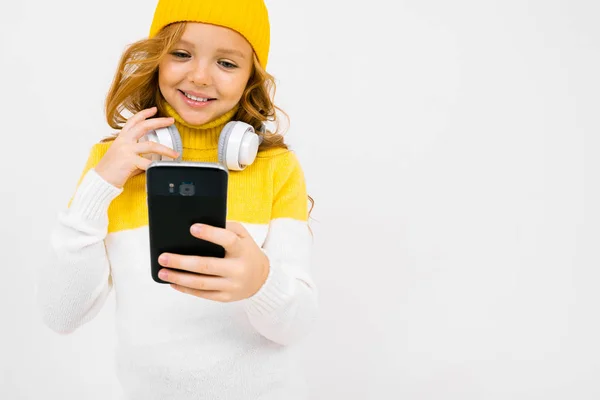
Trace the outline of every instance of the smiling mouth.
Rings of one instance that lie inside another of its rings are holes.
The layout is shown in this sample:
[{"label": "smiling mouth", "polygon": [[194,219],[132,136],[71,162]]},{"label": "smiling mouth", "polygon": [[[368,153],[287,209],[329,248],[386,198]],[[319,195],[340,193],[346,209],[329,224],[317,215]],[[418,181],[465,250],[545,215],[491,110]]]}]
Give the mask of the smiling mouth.
[{"label": "smiling mouth", "polygon": [[201,103],[204,103],[216,100],[215,98],[205,98],[192,95],[183,91],[179,90],[185,97],[193,101]]}]

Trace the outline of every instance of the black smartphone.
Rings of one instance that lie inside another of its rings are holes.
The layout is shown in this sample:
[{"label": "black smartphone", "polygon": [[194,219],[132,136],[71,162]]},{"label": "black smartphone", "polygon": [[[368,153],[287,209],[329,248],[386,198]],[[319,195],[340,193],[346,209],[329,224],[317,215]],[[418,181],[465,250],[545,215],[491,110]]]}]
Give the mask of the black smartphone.
[{"label": "black smartphone", "polygon": [[190,229],[195,222],[225,228],[227,208],[228,170],[220,164],[212,163],[161,161],[155,161],[146,170],[146,186],[148,210],[150,254],[151,258],[151,276],[157,283],[168,283],[158,278],[158,272],[162,267],[158,262],[158,257],[164,252],[187,255],[192,255],[224,258],[225,252],[222,246],[192,236]]}]

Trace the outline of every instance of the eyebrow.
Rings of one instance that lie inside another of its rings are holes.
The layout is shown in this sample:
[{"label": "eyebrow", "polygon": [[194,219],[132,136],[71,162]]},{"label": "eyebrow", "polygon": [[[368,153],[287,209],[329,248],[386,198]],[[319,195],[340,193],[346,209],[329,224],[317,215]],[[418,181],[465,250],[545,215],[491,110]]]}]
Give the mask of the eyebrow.
[{"label": "eyebrow", "polygon": [[232,49],[222,48],[220,48],[216,50],[218,53],[227,54],[236,55],[244,59],[246,58],[244,54],[241,51]]},{"label": "eyebrow", "polygon": [[[233,49],[227,48],[219,48],[215,51],[218,53],[230,55],[236,55],[242,58],[242,59],[246,59],[246,57],[241,51]],[[194,48],[194,44],[190,42],[183,39],[182,38],[179,42],[179,43],[188,45]]]}]

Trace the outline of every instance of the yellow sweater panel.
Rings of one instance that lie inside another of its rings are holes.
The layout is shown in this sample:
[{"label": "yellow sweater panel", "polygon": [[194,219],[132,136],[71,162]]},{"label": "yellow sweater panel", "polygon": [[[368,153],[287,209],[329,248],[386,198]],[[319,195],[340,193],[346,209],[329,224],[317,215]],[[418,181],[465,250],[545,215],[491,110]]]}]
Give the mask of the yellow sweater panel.
[{"label": "yellow sweater panel", "polygon": [[[306,188],[303,172],[296,156],[292,151],[283,149],[260,150],[254,162],[243,171],[230,171],[228,186],[227,219],[256,224],[268,224],[271,219],[280,218],[289,218],[306,221],[308,217],[308,208]],[[122,193],[113,200],[108,210],[109,223],[108,232],[114,232],[148,225],[148,212],[146,198],[146,177],[143,173],[129,179],[124,186]],[[215,149],[198,149],[184,148],[182,160],[196,162],[219,162]],[[113,142],[96,143],[92,148],[79,182],[87,172],[97,164]]]}]

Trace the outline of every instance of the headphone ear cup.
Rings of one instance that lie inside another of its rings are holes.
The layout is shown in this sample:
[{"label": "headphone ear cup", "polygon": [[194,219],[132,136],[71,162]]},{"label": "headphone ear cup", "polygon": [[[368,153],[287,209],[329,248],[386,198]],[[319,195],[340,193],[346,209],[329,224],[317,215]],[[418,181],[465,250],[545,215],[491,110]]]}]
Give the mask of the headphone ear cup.
[{"label": "headphone ear cup", "polygon": [[172,148],[180,155],[174,160],[178,161],[181,161],[183,152],[183,149],[181,137],[179,132],[175,125],[171,125],[167,128],[170,134],[172,141],[173,146]]},{"label": "headphone ear cup", "polygon": [[260,143],[259,136],[255,133],[254,129],[251,125],[241,121],[229,121],[222,130],[219,138],[218,153],[219,162],[227,168],[233,170],[242,170],[254,162]]},{"label": "headphone ear cup", "polygon": [[[153,141],[170,148],[174,150],[180,154],[176,160],[181,162],[183,149],[180,135],[175,125],[174,124],[164,128],[159,128],[147,134],[148,140]],[[164,160],[173,160],[169,157],[163,156],[156,154],[152,154],[151,160],[155,161]]]},{"label": "headphone ear cup", "polygon": [[227,165],[227,146],[230,136],[235,124],[235,121],[229,121],[224,127],[221,132],[219,137],[218,150],[218,159],[220,164],[229,168]]}]

